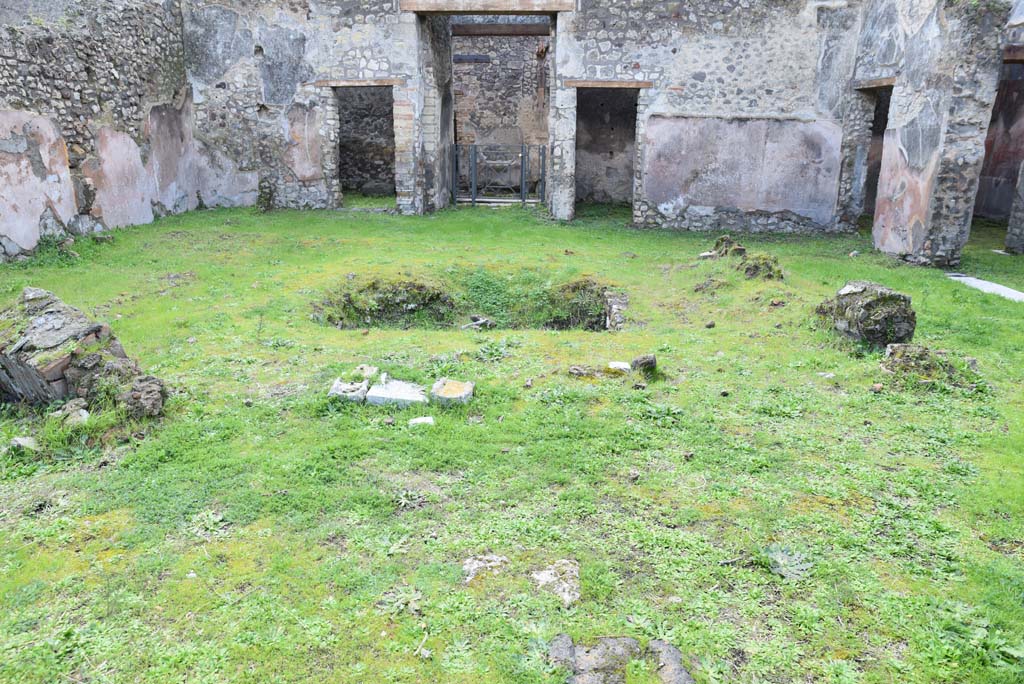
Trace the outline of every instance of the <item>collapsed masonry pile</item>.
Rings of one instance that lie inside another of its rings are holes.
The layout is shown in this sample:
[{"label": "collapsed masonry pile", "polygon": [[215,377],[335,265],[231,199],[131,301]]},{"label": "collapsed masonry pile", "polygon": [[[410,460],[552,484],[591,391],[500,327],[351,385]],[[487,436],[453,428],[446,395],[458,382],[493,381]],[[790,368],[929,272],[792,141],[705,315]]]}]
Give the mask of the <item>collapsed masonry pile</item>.
[{"label": "collapsed masonry pile", "polygon": [[736,269],[742,271],[747,279],[778,280],[784,280],[784,275],[776,257],[772,255],[761,253],[750,254],[744,246],[726,234],[718,238],[712,250],[703,252],[698,257],[703,260],[734,257],[739,259]]},{"label": "collapsed masonry pile", "polygon": [[0,401],[40,405],[71,399],[80,399],[90,402],[113,389],[119,402],[132,417],[157,416],[162,413],[167,390],[160,379],[143,374],[136,362],[128,357],[108,325],[92,321],[81,311],[64,303],[51,292],[28,286],[14,305],[0,312]]},{"label": "collapsed masonry pile", "polygon": [[835,330],[850,338],[881,349],[891,344],[911,342],[916,328],[916,313],[912,307],[910,297],[879,284],[866,281],[851,281],[838,291],[837,296],[818,305],[817,313],[830,321]]}]

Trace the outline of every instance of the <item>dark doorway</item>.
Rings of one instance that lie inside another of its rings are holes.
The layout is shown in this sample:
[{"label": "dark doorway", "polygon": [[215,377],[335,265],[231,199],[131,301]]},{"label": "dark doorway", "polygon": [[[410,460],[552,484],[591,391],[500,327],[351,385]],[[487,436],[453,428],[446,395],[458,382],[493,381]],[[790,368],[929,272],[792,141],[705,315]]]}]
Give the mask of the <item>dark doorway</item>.
[{"label": "dark doorway", "polygon": [[1024,64],[1004,64],[985,145],[985,159],[983,164],[975,207],[975,216],[999,222],[1007,222],[1011,213],[1021,165],[1024,161]]},{"label": "dark doorway", "polygon": [[632,203],[636,149],[636,124],[639,90],[634,88],[578,88],[577,93],[576,169],[576,201],[594,203]]},{"label": "dark doorway", "polygon": [[345,198],[344,203],[349,204],[352,195],[368,197],[392,197],[396,196],[395,164],[394,101],[393,88],[389,86],[349,86],[336,89],[339,113],[339,178]]},{"label": "dark doorway", "polygon": [[863,91],[874,100],[874,110],[871,131],[871,138],[870,145],[868,150],[863,213],[867,216],[874,218],[876,205],[884,145],[885,132],[888,124],[891,99],[893,90],[891,86],[887,86]]}]

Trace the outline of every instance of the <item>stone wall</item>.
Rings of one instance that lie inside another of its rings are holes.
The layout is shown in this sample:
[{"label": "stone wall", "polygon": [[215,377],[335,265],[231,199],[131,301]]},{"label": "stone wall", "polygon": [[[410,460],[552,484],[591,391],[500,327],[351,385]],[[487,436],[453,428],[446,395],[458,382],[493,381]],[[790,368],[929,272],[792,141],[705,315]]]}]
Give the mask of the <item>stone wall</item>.
[{"label": "stone wall", "polygon": [[1024,64],[1005,64],[999,84],[996,99],[985,145],[985,160],[982,168],[975,210],[977,216],[1004,221],[1009,218],[1016,188],[1019,168],[1024,161]]},{"label": "stone wall", "polygon": [[451,125],[441,119],[445,105],[450,108],[450,45],[446,19],[397,12],[393,0],[310,2],[302,0],[256,3],[246,0],[183,0],[187,72],[196,94],[197,137],[221,150],[241,168],[259,174],[262,202],[271,206],[329,208],[342,205],[339,111],[336,88],[354,86],[383,86],[392,88],[397,202],[400,210],[414,214],[446,203],[446,139],[451,139]]},{"label": "stone wall", "polygon": [[224,157],[198,143],[191,134],[191,100],[186,85],[178,3],[153,0],[57,0],[44,6],[31,0],[6,3],[3,16],[11,24],[0,28],[0,189],[0,241],[7,257],[34,249],[42,237],[58,237],[153,221],[155,215],[192,209],[202,205],[248,203],[252,182],[225,162]]},{"label": "stone wall", "polygon": [[866,25],[857,72],[857,79],[892,78],[895,83],[884,147],[874,226],[875,247],[914,262],[946,266],[956,265],[969,233],[984,154],[984,142],[992,110],[1002,58],[1002,44],[1010,3],[965,3],[937,0],[915,3],[881,0],[873,6]]},{"label": "stone wall", "polygon": [[546,144],[548,139],[547,119],[548,111],[548,57],[550,38],[546,36],[456,36],[453,40],[455,109],[456,115],[456,139],[461,144],[516,144],[539,145]]},{"label": "stone wall", "polygon": [[[369,194],[390,194],[394,192],[395,156],[393,106],[394,102],[392,88],[386,86],[366,87],[346,87],[336,89],[340,122],[339,139],[340,156],[339,174],[342,190],[353,190],[362,191],[369,184],[365,191]],[[386,193],[379,190],[386,186],[390,186]]]},{"label": "stone wall", "polygon": [[[842,230],[850,227],[838,215],[843,166],[835,160],[845,159],[843,121],[853,96],[847,87],[853,72],[860,22],[860,3],[790,0],[768,3],[722,0],[678,4],[647,0],[627,4],[581,0],[578,12],[559,14],[555,37],[556,78],[550,122],[552,157],[548,204],[557,218],[572,218],[575,199],[577,93],[572,83],[648,83],[639,96],[634,187],[634,221],[641,225],[713,230],[721,220],[735,227],[757,230]],[[738,134],[723,148],[699,144],[701,129],[741,130],[784,131],[796,164],[811,169],[817,194],[807,196],[802,188],[775,181],[767,192],[753,173],[730,177],[720,173],[715,193],[693,192],[690,175],[720,168],[762,164],[766,151],[764,136]],[[648,127],[652,124],[689,148],[670,151]],[[740,206],[729,197],[752,199]],[[809,139],[800,134],[815,131]]]}]

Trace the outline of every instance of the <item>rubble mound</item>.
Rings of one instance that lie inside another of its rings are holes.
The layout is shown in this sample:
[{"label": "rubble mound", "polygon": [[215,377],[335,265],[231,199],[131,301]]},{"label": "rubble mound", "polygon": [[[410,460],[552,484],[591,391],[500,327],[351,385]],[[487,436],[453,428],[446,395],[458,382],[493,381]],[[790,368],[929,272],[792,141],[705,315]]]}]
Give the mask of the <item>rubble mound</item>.
[{"label": "rubble mound", "polygon": [[836,297],[820,304],[817,309],[818,314],[829,319],[836,330],[850,338],[880,348],[893,344],[911,342],[916,326],[916,314],[911,305],[910,297],[879,284],[866,281],[853,281],[848,283],[838,292]]},{"label": "rubble mound", "polygon": [[713,251],[717,257],[730,257],[728,256],[742,257],[746,256],[747,252],[746,248],[728,235],[724,235],[718,238],[714,246]]},{"label": "rubble mound", "polygon": [[745,256],[737,266],[737,270],[742,271],[747,279],[778,280],[783,280],[784,276],[778,261],[777,257],[762,253]]},{"label": "rubble mound", "polygon": [[950,358],[946,351],[934,350],[920,344],[888,344],[880,365],[883,371],[896,376],[902,380],[927,385],[937,384],[958,387],[976,387],[981,379],[970,366],[960,367]]},{"label": "rubble mound", "polygon": [[166,390],[159,379],[142,375],[137,363],[129,358],[108,325],[92,321],[81,311],[64,303],[54,293],[28,286],[14,305],[0,312],[0,401],[40,405],[75,398],[93,401],[112,398],[126,406],[131,415],[157,416],[162,413]]}]

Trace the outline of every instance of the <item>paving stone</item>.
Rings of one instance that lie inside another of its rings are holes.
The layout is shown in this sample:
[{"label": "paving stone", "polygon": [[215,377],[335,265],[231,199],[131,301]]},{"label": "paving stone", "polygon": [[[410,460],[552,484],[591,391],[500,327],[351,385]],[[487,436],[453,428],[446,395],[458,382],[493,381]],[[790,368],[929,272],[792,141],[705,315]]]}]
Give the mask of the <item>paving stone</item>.
[{"label": "paving stone", "polygon": [[357,403],[363,402],[367,395],[369,388],[369,382],[365,380],[361,382],[346,382],[339,378],[333,384],[329,391],[328,396],[332,398],[337,398],[346,401]]},{"label": "paving stone", "polygon": [[386,374],[382,374],[380,382],[372,386],[366,395],[366,403],[373,405],[387,405],[402,408],[419,404],[428,404],[425,388],[412,383],[389,379]]},{"label": "paving stone", "polygon": [[576,561],[563,559],[556,561],[545,569],[533,572],[531,576],[539,588],[549,591],[562,599],[564,606],[569,607],[580,599],[579,566]]},{"label": "paving stone", "polygon": [[442,378],[433,384],[430,395],[432,400],[441,406],[445,406],[468,403],[473,397],[475,386],[474,382],[465,382],[453,380],[446,378]]}]

